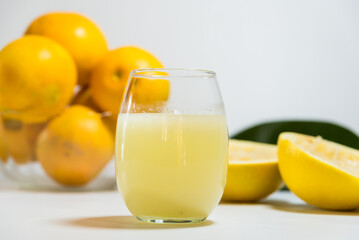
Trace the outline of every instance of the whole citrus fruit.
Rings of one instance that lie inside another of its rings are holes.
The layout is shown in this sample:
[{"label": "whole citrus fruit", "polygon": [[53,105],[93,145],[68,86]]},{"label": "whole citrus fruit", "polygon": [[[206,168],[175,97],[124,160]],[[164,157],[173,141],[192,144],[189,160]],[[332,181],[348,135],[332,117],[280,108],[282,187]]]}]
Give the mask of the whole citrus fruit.
[{"label": "whole citrus fruit", "polygon": [[3,117],[17,119],[27,123],[31,123],[44,122],[64,109],[71,99],[76,81],[76,68],[73,60],[69,53],[60,45],[53,40],[40,36],[30,35],[32,36],[26,36],[14,41],[5,47],[0,53],[0,111]]},{"label": "whole citrus fruit", "polygon": [[62,184],[70,186],[78,186],[86,184],[96,177],[113,156],[114,150],[114,142],[110,132],[102,122],[100,115],[84,106],[74,105],[65,110],[62,114],[52,120],[40,135],[37,144],[37,153],[38,159],[46,173],[54,180]]},{"label": "whole citrus fruit", "polygon": [[316,137],[295,133],[281,133],[278,142],[278,147],[279,169],[284,181],[290,190],[300,198],[314,206],[326,209],[339,210],[349,210],[359,208],[359,151],[336,143],[324,140],[320,137]]},{"label": "whole citrus fruit", "polygon": [[[110,111],[114,113],[118,113],[122,99],[131,70],[142,68],[162,68],[162,65],[157,58],[148,52],[140,48],[131,46],[126,47],[122,47],[109,52],[96,66],[93,71],[90,84],[92,95],[94,100],[101,109],[106,111]],[[167,80],[158,79],[160,80],[145,80],[141,81],[142,95],[145,100],[147,95],[156,94],[160,100],[167,100],[169,92],[169,84]]]},{"label": "whole citrus fruit", "polygon": [[42,130],[46,125],[46,123],[24,123],[18,120],[4,118],[2,121],[4,127],[3,132],[7,147],[9,153],[13,160],[18,164],[24,164],[32,161],[36,161],[36,142],[39,135]]},{"label": "whole citrus fruit", "polygon": [[56,41],[66,48],[75,60],[78,72],[78,80],[79,84],[84,85],[88,83],[92,69],[108,50],[106,40],[100,29],[91,21],[87,18],[76,13],[56,12],[54,13],[49,13],[39,17],[32,22],[26,31],[26,34],[32,34],[43,35]]},{"label": "whole citrus fruit", "polygon": [[230,139],[229,144],[229,151],[228,155],[229,161],[227,180],[222,200],[229,201],[236,201],[249,202],[256,201],[265,197],[277,190],[280,186],[282,182],[278,167],[277,153],[277,149],[276,145],[266,144],[248,141]]}]

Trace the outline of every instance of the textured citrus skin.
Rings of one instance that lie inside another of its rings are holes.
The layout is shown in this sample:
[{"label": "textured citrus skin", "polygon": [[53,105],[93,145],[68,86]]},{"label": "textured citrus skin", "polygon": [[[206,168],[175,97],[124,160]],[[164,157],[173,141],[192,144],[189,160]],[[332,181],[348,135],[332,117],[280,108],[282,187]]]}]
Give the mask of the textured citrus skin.
[{"label": "textured citrus skin", "polygon": [[25,34],[32,34],[41,35],[53,39],[67,49],[75,61],[78,72],[78,83],[81,85],[87,85],[89,81],[92,69],[105,54],[108,50],[108,48],[105,37],[99,28],[91,21],[85,17],[76,13],[60,12],[56,12],[43,15],[33,21],[27,29]]},{"label": "textured citrus skin", "polygon": [[46,126],[47,122],[43,123],[34,123],[30,124],[28,123],[24,123],[18,120],[10,119],[2,119],[2,124],[4,125],[3,132],[3,136],[6,143],[6,148],[9,154],[14,161],[18,164],[23,164],[37,160],[36,153],[36,142],[38,137],[41,132]]},{"label": "textured citrus skin", "polygon": [[[246,155],[246,153],[241,153],[240,151],[236,154],[232,154],[229,152],[229,162],[227,180],[222,200],[227,201],[252,202],[266,197],[278,189],[282,183],[278,168],[278,164],[274,151],[274,159],[268,159],[264,160],[259,158],[249,159],[236,161],[236,157],[240,158]],[[272,148],[276,151],[276,145],[264,144],[254,142],[238,140],[230,140],[230,144],[229,151],[237,151],[231,147],[233,143],[243,147],[244,146],[254,149],[254,151],[259,151],[264,148]],[[265,158],[269,156],[261,156]],[[260,156],[261,154],[256,155]]]},{"label": "textured citrus skin", "polygon": [[[290,190],[300,198],[309,204],[321,208],[335,210],[349,210],[359,208],[359,178],[352,175],[309,154],[295,144],[293,140],[298,136],[312,138],[312,137],[299,134],[289,133],[282,133],[279,138],[278,145],[278,155],[280,172],[284,181]],[[338,144],[334,144],[339,148],[349,151],[356,151],[359,157],[359,152],[353,149]]]},{"label": "textured citrus skin", "polygon": [[229,164],[228,171],[226,187],[223,195],[222,200],[229,201],[237,201],[250,202],[259,200],[266,197],[278,189],[282,182],[278,169],[278,165],[277,162],[267,162],[269,163],[240,164]]},{"label": "textured citrus skin", "polygon": [[56,181],[67,186],[80,186],[86,184],[96,177],[113,156],[114,150],[114,141],[110,132],[101,120],[100,115],[84,106],[74,105],[69,108],[63,113],[56,118],[52,120],[39,137],[37,145],[37,153],[38,159],[46,173]]},{"label": "textured citrus skin", "polygon": [[[122,99],[128,80],[129,76],[132,70],[142,68],[161,68],[163,67],[157,58],[150,53],[140,48],[131,46],[122,47],[109,52],[98,64],[93,71],[90,86],[93,99],[100,108],[105,111],[110,111],[118,114]],[[169,92],[169,83],[167,80],[159,79],[149,80],[141,78],[136,86],[136,93],[137,101],[141,101],[141,103],[146,103],[146,101],[157,100],[167,100]]]},{"label": "textured citrus skin", "polygon": [[71,56],[61,45],[50,39],[41,36],[29,35],[16,40],[7,45],[0,53],[0,111],[3,117],[18,119],[25,123],[35,123],[44,122],[64,109],[69,102],[73,94],[73,90],[76,83],[76,69],[75,64]]}]

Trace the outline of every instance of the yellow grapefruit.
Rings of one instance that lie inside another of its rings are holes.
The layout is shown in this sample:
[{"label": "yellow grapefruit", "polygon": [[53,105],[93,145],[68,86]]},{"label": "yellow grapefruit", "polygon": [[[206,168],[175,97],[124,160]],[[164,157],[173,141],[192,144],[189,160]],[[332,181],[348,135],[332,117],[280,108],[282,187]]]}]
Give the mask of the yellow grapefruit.
[{"label": "yellow grapefruit", "polygon": [[67,49],[74,59],[78,70],[78,81],[80,85],[87,85],[91,74],[92,69],[105,54],[108,50],[105,37],[99,28],[89,19],[77,13],[61,12],[56,12],[43,15],[33,21],[26,31],[26,34],[32,34],[41,35],[53,39]]},{"label": "yellow grapefruit", "polygon": [[229,162],[227,180],[222,200],[227,201],[234,201],[249,202],[256,201],[265,197],[277,190],[282,183],[278,168],[277,153],[277,148],[275,145],[239,140],[235,140],[231,139],[229,142]]},{"label": "yellow grapefruit", "polygon": [[5,47],[0,53],[0,112],[4,118],[20,120],[25,123],[35,123],[44,122],[64,109],[71,99],[76,81],[76,68],[73,60],[69,53],[60,45],[53,40],[40,36],[30,35],[32,36],[26,36],[14,41]]},{"label": "yellow grapefruit", "polygon": [[[137,47],[130,46],[126,47],[123,47],[110,51],[99,63],[94,69],[93,72],[90,85],[93,99],[102,110],[118,113],[127,82],[131,71],[135,69],[144,68],[162,68],[162,65],[158,59],[150,53],[143,49]],[[136,87],[137,100],[146,103],[146,101],[161,100],[167,100],[169,93],[169,83],[167,80],[159,79],[151,80],[141,79]]]},{"label": "yellow grapefruit", "polygon": [[279,169],[285,183],[292,192],[309,204],[320,208],[338,210],[347,210],[359,208],[359,151],[336,143],[324,140],[320,137],[316,137],[295,133],[283,133],[279,137],[278,146]]},{"label": "yellow grapefruit", "polygon": [[51,121],[45,129],[41,133],[37,142],[37,153],[38,159],[46,173],[57,182],[69,186],[80,186],[88,183],[97,176],[113,156],[114,150],[114,142],[110,132],[103,123],[99,114],[86,107],[78,105],[75,105],[70,107],[57,117]]}]

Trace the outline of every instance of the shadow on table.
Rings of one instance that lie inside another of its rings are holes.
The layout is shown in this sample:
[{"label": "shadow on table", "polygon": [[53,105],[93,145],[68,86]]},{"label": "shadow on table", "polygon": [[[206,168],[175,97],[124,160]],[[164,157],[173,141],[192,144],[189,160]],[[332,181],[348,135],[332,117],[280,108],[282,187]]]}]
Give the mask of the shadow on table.
[{"label": "shadow on table", "polygon": [[182,228],[186,228],[201,227],[211,225],[215,223],[210,220],[206,220],[201,223],[195,223],[191,224],[187,223],[183,224],[179,223],[169,224],[164,224],[146,223],[139,220],[132,216],[105,216],[103,217],[94,217],[73,219],[62,221],[61,223],[68,225],[79,227],[97,228],[110,229],[165,229]]},{"label": "shadow on table", "polygon": [[293,204],[286,201],[278,200],[263,200],[261,201],[249,203],[245,202],[233,202],[223,201],[219,204],[223,205],[227,205],[234,206],[234,205],[241,206],[260,206],[260,205],[268,207],[276,210],[295,213],[310,214],[330,215],[353,216],[359,216],[359,210],[353,211],[342,211],[326,210],[318,208],[305,204],[306,203],[300,204]]},{"label": "shadow on table", "polygon": [[331,215],[352,216],[359,216],[359,212],[358,210],[354,211],[342,211],[326,210],[314,207],[303,203],[304,204],[295,204],[285,203],[287,204],[271,205],[272,209],[288,212],[300,213],[305,214],[310,214]]},{"label": "shadow on table", "polygon": [[231,205],[246,206],[250,206],[267,205],[273,206],[289,204],[287,201],[279,200],[259,200],[261,201],[251,202],[246,202],[228,201],[222,201],[221,200],[220,205]]}]

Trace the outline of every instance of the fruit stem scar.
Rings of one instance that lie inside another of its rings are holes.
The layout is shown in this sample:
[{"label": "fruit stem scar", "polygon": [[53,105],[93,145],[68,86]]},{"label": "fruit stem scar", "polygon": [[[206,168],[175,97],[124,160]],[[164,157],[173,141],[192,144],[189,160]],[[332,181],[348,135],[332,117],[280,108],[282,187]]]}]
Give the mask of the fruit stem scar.
[{"label": "fruit stem scar", "polygon": [[122,79],[123,75],[122,71],[118,70],[117,70],[114,75],[115,75],[115,79],[118,81],[120,81]]}]

